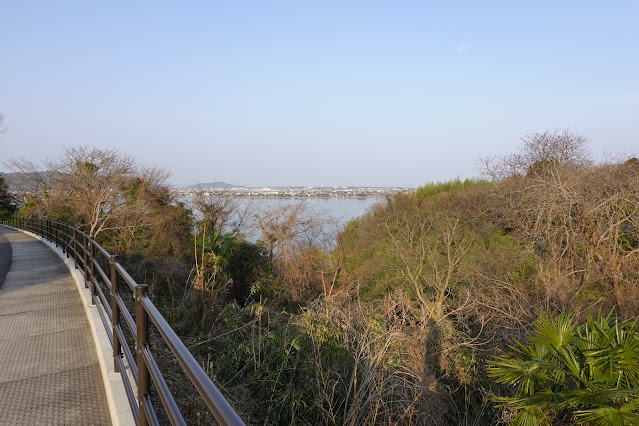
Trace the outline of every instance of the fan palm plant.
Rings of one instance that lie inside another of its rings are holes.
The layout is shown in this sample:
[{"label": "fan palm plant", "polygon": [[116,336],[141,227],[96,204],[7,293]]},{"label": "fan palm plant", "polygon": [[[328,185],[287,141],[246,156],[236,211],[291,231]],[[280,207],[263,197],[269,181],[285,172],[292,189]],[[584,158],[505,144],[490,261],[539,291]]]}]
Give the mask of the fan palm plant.
[{"label": "fan palm plant", "polygon": [[563,313],[556,317],[542,314],[536,322],[528,346],[517,342],[511,353],[498,357],[489,363],[489,374],[499,382],[514,388],[514,396],[493,398],[501,407],[507,406],[515,410],[514,425],[549,425],[555,422],[575,422],[579,424],[606,425],[639,425],[639,324],[638,319],[621,321],[611,312],[605,316],[600,313],[595,317],[591,316],[585,324],[577,327],[573,313]]}]

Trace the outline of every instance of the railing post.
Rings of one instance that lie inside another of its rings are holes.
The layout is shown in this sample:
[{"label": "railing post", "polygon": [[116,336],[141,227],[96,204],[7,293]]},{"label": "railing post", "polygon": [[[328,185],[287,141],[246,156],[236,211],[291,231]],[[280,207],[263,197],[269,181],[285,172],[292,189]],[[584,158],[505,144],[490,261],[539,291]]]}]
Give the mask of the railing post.
[{"label": "railing post", "polygon": [[144,401],[150,392],[150,377],[149,370],[143,355],[143,349],[148,343],[148,315],[142,303],[142,297],[145,297],[148,286],[143,284],[135,287],[136,311],[137,340],[136,345],[138,373],[138,400],[140,425],[148,425],[148,420],[144,406]]},{"label": "railing post", "polygon": [[87,254],[87,236],[84,232],[83,235],[83,267],[85,279],[85,288],[89,288],[89,283],[88,279],[89,279],[88,273],[89,273],[88,269]]},{"label": "railing post", "polygon": [[95,278],[95,271],[94,258],[95,254],[94,249],[94,240],[92,237],[89,239],[90,271],[90,281],[91,291],[92,305],[96,305],[96,292],[95,285],[96,287]]},{"label": "railing post", "polygon": [[120,366],[119,368],[118,358],[121,357],[121,344],[118,332],[118,330],[120,319],[120,309],[117,301],[117,297],[119,290],[119,279],[116,265],[117,259],[117,255],[111,255],[109,260],[110,264],[111,297],[112,315],[113,352],[114,364],[114,368],[115,372],[120,372]]},{"label": "railing post", "polygon": [[73,249],[74,261],[74,265],[75,269],[78,269],[77,247],[77,230],[74,226],[73,231]]},{"label": "railing post", "polygon": [[70,242],[69,225],[65,223],[64,228],[64,234],[63,232],[64,238],[63,251],[65,252],[67,260],[70,256],[69,252],[70,246]]}]

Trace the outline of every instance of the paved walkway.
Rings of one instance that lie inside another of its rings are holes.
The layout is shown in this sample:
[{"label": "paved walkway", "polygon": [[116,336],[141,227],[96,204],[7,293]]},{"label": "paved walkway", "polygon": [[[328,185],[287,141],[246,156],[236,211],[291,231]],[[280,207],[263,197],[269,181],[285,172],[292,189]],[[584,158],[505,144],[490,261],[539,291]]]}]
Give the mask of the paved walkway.
[{"label": "paved walkway", "polygon": [[40,241],[20,232],[0,225],[0,425],[111,425],[103,382],[89,325],[81,300],[70,272],[58,255]]}]

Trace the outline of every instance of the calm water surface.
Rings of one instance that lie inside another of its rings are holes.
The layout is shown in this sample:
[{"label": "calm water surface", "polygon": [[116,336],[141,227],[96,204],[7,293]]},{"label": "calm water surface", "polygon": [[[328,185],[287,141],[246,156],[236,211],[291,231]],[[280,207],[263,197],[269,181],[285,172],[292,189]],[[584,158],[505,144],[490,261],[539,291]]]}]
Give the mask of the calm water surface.
[{"label": "calm water surface", "polygon": [[352,219],[361,216],[366,213],[369,208],[377,204],[386,202],[385,198],[311,198],[307,199],[291,198],[238,198],[243,204],[250,203],[259,210],[264,208],[268,209],[285,205],[295,205],[301,202],[306,202],[311,208],[316,209],[321,212],[325,212],[330,216],[338,220],[340,226],[342,226]]},{"label": "calm water surface", "polygon": [[[250,205],[252,211],[257,211],[275,208],[280,206],[295,205],[304,202],[320,213],[324,214],[337,221],[338,230],[341,230],[346,223],[352,219],[359,217],[366,213],[371,207],[379,203],[386,203],[386,198],[309,198],[305,199],[297,198],[240,198],[238,197],[234,199],[239,201],[240,207]],[[245,235],[249,240],[255,241],[260,237],[259,232],[254,228]],[[187,198],[182,200],[188,205],[193,201]],[[198,213],[194,211],[197,217]]]}]

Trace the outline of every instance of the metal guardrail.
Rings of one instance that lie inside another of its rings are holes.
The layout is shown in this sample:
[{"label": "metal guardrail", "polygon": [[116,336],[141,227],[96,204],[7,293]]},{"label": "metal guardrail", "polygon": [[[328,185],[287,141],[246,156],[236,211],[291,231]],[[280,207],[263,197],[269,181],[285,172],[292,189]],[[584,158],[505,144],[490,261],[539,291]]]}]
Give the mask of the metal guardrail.
[{"label": "metal guardrail", "polygon": [[[141,425],[159,425],[158,419],[151,398],[151,384],[152,382],[171,423],[175,425],[187,425],[154,358],[149,342],[149,319],[153,322],[157,330],[217,421],[222,425],[245,425],[241,419],[151,301],[147,285],[137,283],[119,263],[116,256],[109,253],[86,233],[67,224],[46,220],[13,216],[2,221],[4,224],[29,231],[42,236],[61,248],[68,258],[72,256],[76,267],[82,271],[85,281],[85,287],[90,288],[93,303],[97,308],[112,345],[115,371],[121,374],[136,424]],[[135,301],[135,316],[129,312],[122,297],[120,282],[125,283],[131,291]],[[137,388],[136,396],[127,370],[128,366]],[[132,342],[127,340],[124,327],[133,338]],[[129,343],[136,349],[136,358],[129,348]],[[105,294],[104,286],[110,294]]]}]

